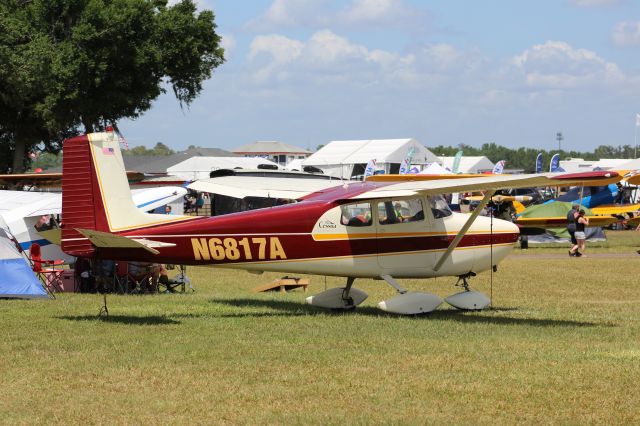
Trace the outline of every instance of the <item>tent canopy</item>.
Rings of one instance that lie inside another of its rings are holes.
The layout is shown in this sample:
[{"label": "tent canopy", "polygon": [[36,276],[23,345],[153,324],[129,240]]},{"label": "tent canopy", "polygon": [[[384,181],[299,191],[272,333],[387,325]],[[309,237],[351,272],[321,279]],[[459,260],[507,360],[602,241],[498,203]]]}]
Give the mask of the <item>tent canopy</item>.
[{"label": "tent canopy", "polygon": [[446,169],[439,164],[437,163],[431,163],[431,164],[417,174],[426,175],[434,175],[453,174],[451,171]]},{"label": "tent canopy", "polygon": [[[493,170],[495,164],[489,160],[486,156],[462,156],[460,160],[459,168],[456,172],[461,173],[476,173]],[[446,168],[452,170],[455,157],[441,157],[442,165]]]},{"label": "tent canopy", "polygon": [[367,164],[370,160],[375,159],[379,169],[383,169],[388,172],[388,165],[394,163],[399,165],[407,156],[410,149],[414,149],[412,164],[424,164],[440,161],[435,155],[415,139],[384,139],[380,140],[358,140],[336,141],[330,142],[308,158],[304,160],[303,165],[316,167],[322,170],[327,174],[338,177],[350,178],[355,164]]}]

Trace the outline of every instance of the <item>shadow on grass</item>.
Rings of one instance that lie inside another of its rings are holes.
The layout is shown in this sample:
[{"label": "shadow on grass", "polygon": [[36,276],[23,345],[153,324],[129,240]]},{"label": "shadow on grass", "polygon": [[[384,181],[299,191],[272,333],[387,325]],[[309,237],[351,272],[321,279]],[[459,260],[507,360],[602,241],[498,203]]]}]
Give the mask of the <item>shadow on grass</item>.
[{"label": "shadow on grass", "polygon": [[[240,308],[267,308],[278,312],[247,312],[219,315],[223,317],[261,317],[284,316],[322,316],[347,315],[354,313],[358,315],[388,318],[407,318],[409,317],[385,312],[373,307],[359,307],[353,311],[325,310],[300,303],[287,301],[250,299],[243,298],[241,299],[231,299],[211,300],[211,302]],[[601,323],[569,320],[553,319],[522,318],[490,315],[494,312],[506,312],[519,311],[513,307],[497,307],[483,312],[469,312],[452,309],[441,309],[430,313],[413,316],[408,318],[455,321],[466,323],[472,323],[506,325],[520,325],[542,327],[556,326],[563,327],[589,327],[606,326],[613,327],[614,325],[607,323]]]},{"label": "shadow on grass", "polygon": [[68,316],[56,317],[59,319],[74,321],[96,321],[108,323],[112,323],[130,325],[157,325],[180,324],[180,321],[175,320],[165,316],[140,316],[118,315],[101,316],[93,315],[79,315],[75,316]]}]

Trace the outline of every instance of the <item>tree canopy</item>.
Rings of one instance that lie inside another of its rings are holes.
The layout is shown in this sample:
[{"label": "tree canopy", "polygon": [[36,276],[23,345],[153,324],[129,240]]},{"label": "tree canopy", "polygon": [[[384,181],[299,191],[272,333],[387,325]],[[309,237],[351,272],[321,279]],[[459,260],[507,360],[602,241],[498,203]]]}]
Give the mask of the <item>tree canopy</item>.
[{"label": "tree canopy", "polygon": [[512,149],[493,143],[485,143],[479,148],[474,147],[462,144],[455,147],[440,145],[429,149],[437,156],[454,156],[457,151],[462,150],[465,156],[485,156],[490,159],[494,163],[501,160],[506,160],[506,169],[522,169],[526,172],[534,172],[536,158],[538,153],[542,153],[543,163],[547,169],[551,158],[555,153],[560,153],[560,159],[573,158],[581,158],[585,160],[598,160],[603,158],[614,159],[634,158],[634,147],[627,145],[619,146],[601,145],[591,152],[544,150],[523,147]]},{"label": "tree canopy", "polygon": [[171,6],[164,0],[3,0],[0,4],[0,144],[0,153],[13,152],[13,171],[21,171],[28,160],[28,151],[37,145],[44,146],[44,151],[57,152],[63,138],[79,133],[80,129],[90,132],[123,118],[136,118],[149,109],[156,98],[170,87],[180,104],[188,105],[201,93],[203,83],[224,60],[224,51],[220,46],[221,38],[216,32],[215,16],[211,10],[197,11],[193,0],[183,0]]}]

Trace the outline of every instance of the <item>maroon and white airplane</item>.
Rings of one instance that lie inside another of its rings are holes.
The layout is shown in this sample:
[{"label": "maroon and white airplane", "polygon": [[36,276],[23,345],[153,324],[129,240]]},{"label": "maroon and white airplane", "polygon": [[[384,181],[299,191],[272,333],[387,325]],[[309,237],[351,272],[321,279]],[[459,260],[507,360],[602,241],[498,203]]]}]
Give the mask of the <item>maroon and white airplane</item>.
[{"label": "maroon and white airplane", "polygon": [[[447,302],[461,309],[483,309],[491,302],[484,294],[469,290],[467,278],[496,265],[509,254],[519,236],[518,226],[508,222],[477,215],[497,189],[539,186],[591,185],[620,179],[615,173],[597,172],[573,174],[501,175],[471,178],[431,180],[427,177],[398,177],[398,181],[336,183],[325,181],[303,184],[296,180],[285,183],[276,178],[265,179],[262,185],[276,193],[294,194],[295,203],[215,217],[202,217],[148,214],[137,209],[132,201],[117,136],[110,132],[89,134],[64,141],[62,250],[71,255],[80,257],[226,267],[258,272],[267,271],[342,276],[348,279],[345,287],[331,289],[306,299],[311,305],[333,309],[352,309],[367,297],[366,293],[351,286],[356,278],[383,279],[398,291],[398,295],[377,305],[383,310],[403,314],[416,314],[432,311],[443,302],[439,296],[422,292],[409,292],[398,284],[394,278],[426,278],[440,276],[455,276],[462,280],[465,290],[447,298]],[[486,196],[473,214],[452,213],[440,194],[485,190]],[[199,184],[232,194],[236,183],[223,177]]]}]

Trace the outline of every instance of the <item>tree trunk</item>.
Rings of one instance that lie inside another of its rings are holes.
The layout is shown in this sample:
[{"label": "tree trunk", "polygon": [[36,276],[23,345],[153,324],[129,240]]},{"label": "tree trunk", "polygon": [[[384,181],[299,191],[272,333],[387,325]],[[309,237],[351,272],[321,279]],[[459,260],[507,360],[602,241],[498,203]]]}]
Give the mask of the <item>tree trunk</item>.
[{"label": "tree trunk", "polygon": [[15,148],[13,160],[13,166],[11,172],[14,173],[23,173],[25,169],[24,168],[25,149],[26,145],[26,140],[20,137],[17,133],[15,136]]}]

